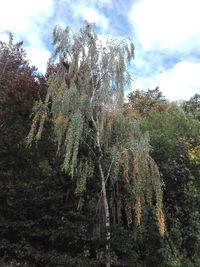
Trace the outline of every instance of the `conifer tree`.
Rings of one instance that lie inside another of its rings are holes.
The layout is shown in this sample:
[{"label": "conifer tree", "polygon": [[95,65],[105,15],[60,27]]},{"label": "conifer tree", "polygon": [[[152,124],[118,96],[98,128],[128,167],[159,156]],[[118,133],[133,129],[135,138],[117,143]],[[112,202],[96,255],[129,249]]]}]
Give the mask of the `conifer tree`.
[{"label": "conifer tree", "polygon": [[103,207],[103,219],[106,236],[106,266],[110,266],[110,225],[117,216],[119,224],[121,211],[119,190],[118,181],[123,181],[125,190],[123,191],[126,207],[127,223],[131,224],[133,212],[139,225],[142,212],[142,204],[155,204],[160,234],[164,235],[164,216],[162,210],[162,185],[157,166],[149,154],[150,149],[147,135],[142,135],[137,122],[123,115],[124,89],[130,86],[131,78],[126,66],[134,59],[134,47],[131,41],[123,40],[117,40],[109,37],[105,42],[99,39],[92,25],[86,23],[77,35],[68,27],[63,30],[57,26],[53,31],[53,43],[56,49],[52,59],[58,63],[58,71],[50,76],[48,80],[48,90],[45,102],[39,102],[35,103],[33,121],[31,130],[27,139],[28,145],[34,140],[38,141],[41,137],[45,120],[50,117],[53,123],[55,140],[58,146],[58,153],[63,155],[63,168],[76,182],[75,194],[80,196],[79,208],[83,205],[82,196],[87,189],[87,179],[92,177],[95,183],[101,184],[100,198],[96,205],[98,210],[99,206]]}]

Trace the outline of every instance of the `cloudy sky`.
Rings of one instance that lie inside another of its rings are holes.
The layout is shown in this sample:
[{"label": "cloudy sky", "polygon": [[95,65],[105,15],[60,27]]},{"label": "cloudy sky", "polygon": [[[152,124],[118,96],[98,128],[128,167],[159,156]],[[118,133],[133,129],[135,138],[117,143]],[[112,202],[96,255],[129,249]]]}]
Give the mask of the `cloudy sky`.
[{"label": "cloudy sky", "polygon": [[200,17],[199,13],[200,7],[200,0],[78,0],[6,0],[0,0],[0,40],[6,40],[9,32],[12,32],[16,41],[23,40],[27,55],[31,63],[44,72],[47,61],[52,51],[51,40],[52,31],[55,25],[59,25],[63,27],[69,24],[76,32],[81,26],[83,21],[95,22],[98,26],[98,32],[102,35],[114,35],[114,36],[131,38],[136,48],[136,56],[132,68],[134,81],[131,89],[153,89],[158,86],[163,93],[168,99],[173,100],[188,99],[196,93],[200,93]]}]

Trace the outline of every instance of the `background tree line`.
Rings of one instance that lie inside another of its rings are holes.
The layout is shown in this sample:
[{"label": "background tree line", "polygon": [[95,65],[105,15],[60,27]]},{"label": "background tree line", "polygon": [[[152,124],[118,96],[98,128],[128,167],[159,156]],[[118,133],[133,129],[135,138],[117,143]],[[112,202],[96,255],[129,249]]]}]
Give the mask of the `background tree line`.
[{"label": "background tree line", "polygon": [[[107,234],[105,208],[102,195],[102,181],[99,166],[99,161],[103,168],[109,211],[109,231],[111,235],[110,260],[111,266],[183,266],[187,267],[200,265],[200,216],[199,212],[200,198],[200,145],[199,140],[200,132],[200,96],[196,95],[189,100],[178,103],[171,103],[164,98],[158,88],[146,91],[138,90],[131,92],[126,103],[123,102],[122,93],[129,80],[126,63],[134,54],[125,44],[108,43],[109,51],[99,50],[98,39],[93,30],[86,25],[81,34],[69,39],[70,28],[63,30],[57,28],[54,33],[54,44],[56,48],[54,56],[58,63],[49,63],[46,74],[39,75],[26,59],[22,43],[15,44],[11,36],[8,44],[1,42],[0,53],[0,141],[1,145],[0,154],[0,210],[0,258],[2,266],[46,266],[103,266],[108,263],[105,246]],[[155,201],[161,206],[165,216],[165,235],[160,235],[158,228],[158,206]],[[66,84],[66,70],[61,62],[70,62],[71,79],[70,84]],[[101,148],[98,144],[97,135],[101,135]],[[163,201],[158,199],[161,193],[161,186],[163,193]],[[112,62],[113,52],[116,56],[116,62]],[[27,135],[29,143],[32,147],[27,149]],[[158,165],[159,174],[156,173],[157,168],[154,162]],[[67,146],[71,141],[73,149]],[[29,141],[36,138],[36,142]]]}]

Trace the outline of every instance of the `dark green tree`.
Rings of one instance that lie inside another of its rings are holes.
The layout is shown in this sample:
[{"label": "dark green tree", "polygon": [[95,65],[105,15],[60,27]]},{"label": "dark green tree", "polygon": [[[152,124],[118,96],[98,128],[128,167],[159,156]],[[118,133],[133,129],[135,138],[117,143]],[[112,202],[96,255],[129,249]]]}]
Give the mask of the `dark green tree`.
[{"label": "dark green tree", "polygon": [[128,101],[125,106],[125,111],[130,111],[128,112],[134,113],[136,118],[139,116],[147,116],[148,114],[154,110],[158,111],[162,111],[166,109],[167,107],[168,102],[167,101],[162,94],[162,93],[157,86],[156,88],[152,90],[148,89],[147,91],[140,90],[138,89],[132,92],[128,95]]},{"label": "dark green tree", "polygon": [[160,247],[155,250],[158,259],[162,258],[161,262],[154,262],[154,266],[199,266],[199,244],[200,227],[199,220],[200,216],[199,209],[200,200],[199,187],[199,165],[194,163],[191,159],[195,148],[199,142],[200,125],[198,121],[185,114],[181,108],[174,104],[168,104],[168,108],[161,112],[157,111],[152,112],[141,121],[144,131],[148,130],[150,135],[150,142],[152,146],[152,155],[155,159],[160,169],[165,186],[164,195],[164,209],[166,216],[166,222],[167,232],[164,240],[160,243]]},{"label": "dark green tree", "polygon": [[181,106],[185,112],[185,113],[194,118],[200,121],[200,95],[198,94],[196,94],[187,101],[183,101],[181,104]]}]

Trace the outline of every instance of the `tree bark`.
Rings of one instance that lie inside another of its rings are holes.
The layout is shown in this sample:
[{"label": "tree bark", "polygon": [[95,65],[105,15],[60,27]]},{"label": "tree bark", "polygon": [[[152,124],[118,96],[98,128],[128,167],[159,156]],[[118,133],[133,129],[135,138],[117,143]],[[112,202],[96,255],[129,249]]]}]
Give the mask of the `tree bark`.
[{"label": "tree bark", "polygon": [[106,232],[106,267],[110,267],[111,265],[110,245],[110,213],[108,203],[106,188],[106,178],[103,169],[102,164],[103,152],[101,147],[100,138],[100,133],[98,125],[95,121],[93,117],[92,116],[92,120],[95,127],[97,136],[96,137],[97,145],[99,152],[98,161],[98,165],[100,173],[101,178],[102,192],[103,203],[105,215],[106,222],[105,226]]},{"label": "tree bark", "polygon": [[106,232],[106,262],[106,267],[110,267],[110,215],[108,203],[106,189],[106,185],[105,176],[103,172],[101,161],[102,155],[101,155],[98,160],[99,169],[101,177],[102,191],[102,195],[104,208],[106,221],[106,226],[105,224]]}]

